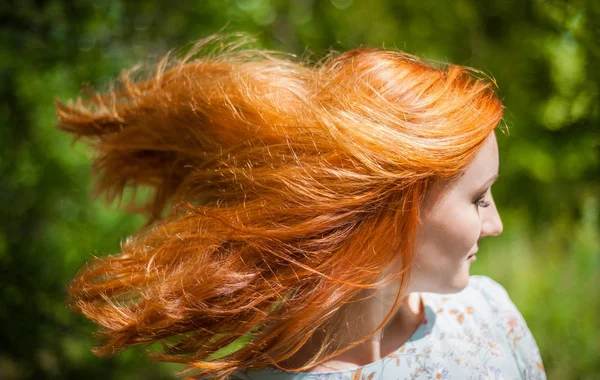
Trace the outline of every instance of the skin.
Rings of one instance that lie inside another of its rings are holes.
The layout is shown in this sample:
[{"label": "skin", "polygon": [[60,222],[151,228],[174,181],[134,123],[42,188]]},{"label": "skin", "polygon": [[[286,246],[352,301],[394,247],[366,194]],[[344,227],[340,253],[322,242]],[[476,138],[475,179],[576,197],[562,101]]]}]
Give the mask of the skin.
[{"label": "skin", "polygon": [[[310,372],[325,372],[356,368],[380,359],[402,346],[416,330],[423,316],[423,305],[418,292],[453,293],[460,291],[468,285],[470,265],[475,260],[480,240],[487,236],[497,236],[502,232],[503,226],[491,193],[491,186],[497,178],[499,161],[496,137],[492,131],[473,160],[457,178],[435,182],[428,188],[421,210],[421,223],[418,229],[415,247],[415,256],[408,290],[400,307],[389,322],[368,340],[322,364],[311,368]],[[342,324],[350,327],[342,332],[338,338],[341,343],[353,342],[377,328],[391,309],[399,284],[391,284],[374,292],[367,300],[353,306],[347,313],[347,320]],[[317,339],[307,345],[307,350],[320,346]]]},{"label": "skin", "polygon": [[422,224],[417,233],[415,259],[411,273],[409,292],[456,293],[468,285],[470,264],[475,260],[469,257],[478,251],[479,241],[485,236],[497,236],[502,232],[503,226],[491,193],[491,186],[498,176],[499,157],[495,134],[491,133],[471,163],[460,177],[452,181],[448,180],[434,183],[426,194],[421,214]]}]

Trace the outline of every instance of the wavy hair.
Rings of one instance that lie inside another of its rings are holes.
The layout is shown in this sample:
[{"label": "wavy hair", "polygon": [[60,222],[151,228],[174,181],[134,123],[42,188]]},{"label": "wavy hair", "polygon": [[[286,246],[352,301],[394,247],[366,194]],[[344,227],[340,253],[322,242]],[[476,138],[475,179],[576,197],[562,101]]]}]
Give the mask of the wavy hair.
[{"label": "wavy hair", "polygon": [[[119,86],[105,93],[94,93],[69,104],[57,102],[59,128],[91,144],[98,153],[92,166],[97,179],[94,193],[106,195],[109,201],[122,198],[125,189],[152,188],[149,197],[133,196],[130,209],[148,216],[148,223],[122,244],[120,254],[93,259],[79,272],[69,288],[71,307],[101,326],[102,343],[94,352],[108,355],[133,345],[163,342],[163,350],[151,353],[157,360],[186,363],[190,375],[225,378],[239,369],[257,369],[268,365],[291,371],[306,369],[364,341],[367,337],[347,347],[333,347],[331,334],[323,342],[323,348],[305,366],[291,368],[284,363],[320,328],[333,328],[343,309],[365,289],[377,289],[390,281],[400,281],[397,305],[408,283],[421,201],[430,181],[458,176],[502,118],[504,108],[495,94],[493,83],[467,68],[449,64],[435,65],[401,51],[361,48],[329,55],[314,65],[281,53],[247,49],[243,39],[229,43],[221,36],[203,40],[184,59],[163,58],[151,75],[140,77],[137,70],[123,71]],[[402,262],[402,273],[384,274],[391,262]]]}]

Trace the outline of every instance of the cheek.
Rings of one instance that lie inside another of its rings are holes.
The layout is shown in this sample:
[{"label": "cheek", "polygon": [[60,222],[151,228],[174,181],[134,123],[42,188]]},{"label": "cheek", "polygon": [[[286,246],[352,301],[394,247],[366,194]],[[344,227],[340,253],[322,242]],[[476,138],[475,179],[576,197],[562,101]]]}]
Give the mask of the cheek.
[{"label": "cheek", "polygon": [[452,208],[448,207],[438,209],[435,214],[431,215],[424,221],[423,228],[420,239],[425,250],[423,253],[438,256],[453,257],[451,258],[466,256],[477,241],[480,235],[480,221],[477,209],[468,207]]},{"label": "cheek", "polygon": [[460,213],[454,213],[455,218],[445,218],[434,223],[434,227],[436,231],[445,241],[444,245],[448,247],[448,253],[458,256],[468,255],[469,251],[476,243],[480,234],[480,226],[479,215],[475,212],[468,213],[466,212]]}]

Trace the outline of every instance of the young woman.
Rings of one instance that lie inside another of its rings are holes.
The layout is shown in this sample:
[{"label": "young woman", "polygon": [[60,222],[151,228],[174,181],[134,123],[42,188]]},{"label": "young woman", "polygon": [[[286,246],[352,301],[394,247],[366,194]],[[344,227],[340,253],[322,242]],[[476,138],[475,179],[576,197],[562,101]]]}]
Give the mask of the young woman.
[{"label": "young woman", "polygon": [[97,192],[106,194],[110,200],[121,197],[125,188],[149,187],[155,190],[145,203],[129,204],[130,209],[148,215],[148,224],[123,244],[121,254],[95,259],[80,271],[70,289],[74,308],[101,326],[103,339],[97,354],[111,354],[133,345],[163,342],[165,350],[151,354],[160,360],[189,364],[189,375],[210,378],[275,379],[345,378],[390,379],[546,378],[537,346],[526,324],[502,287],[487,277],[468,276],[482,237],[499,235],[503,228],[490,189],[498,174],[498,150],[494,132],[504,112],[491,84],[472,70],[449,64],[438,67],[403,52],[363,48],[332,56],[314,66],[280,54],[231,48],[208,54],[191,54],[180,62],[162,60],[152,78],[133,80],[130,72],[123,73],[120,88],[106,94],[95,94],[72,105],[58,104],[59,127],[93,144],[99,154],[93,166],[98,177]]}]

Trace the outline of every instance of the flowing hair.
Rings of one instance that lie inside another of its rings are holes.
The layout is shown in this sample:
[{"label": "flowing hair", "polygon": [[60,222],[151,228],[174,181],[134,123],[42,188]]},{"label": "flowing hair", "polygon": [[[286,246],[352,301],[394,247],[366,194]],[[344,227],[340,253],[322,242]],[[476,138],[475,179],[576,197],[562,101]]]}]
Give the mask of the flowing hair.
[{"label": "flowing hair", "polygon": [[[69,104],[57,102],[59,128],[92,145],[98,153],[93,164],[97,193],[111,201],[121,199],[126,188],[133,189],[129,210],[147,215],[148,223],[122,244],[120,254],[93,259],[78,273],[69,288],[71,307],[101,326],[101,345],[94,350],[98,355],[112,354],[133,345],[163,342],[163,350],[150,352],[157,360],[186,363],[190,375],[223,379],[241,369],[258,369],[268,365],[291,371],[305,370],[365,341],[371,335],[344,347],[332,345],[334,334],[326,335],[321,348],[303,367],[284,365],[318,330],[335,331],[344,306],[354,301],[364,289],[377,289],[394,280],[401,285],[396,298],[397,306],[408,283],[421,201],[430,181],[459,175],[503,117],[503,107],[494,92],[494,84],[469,68],[447,64],[437,66],[400,51],[360,48],[329,56],[314,65],[284,54],[246,48],[246,41],[212,37],[202,41],[183,59],[164,57],[150,75],[140,76],[138,70],[123,71],[119,86],[105,93],[94,93]],[[385,271],[393,261],[401,263],[402,271],[390,274]],[[152,189],[148,197],[135,196],[138,188]],[[391,310],[380,327],[392,317]]]}]

